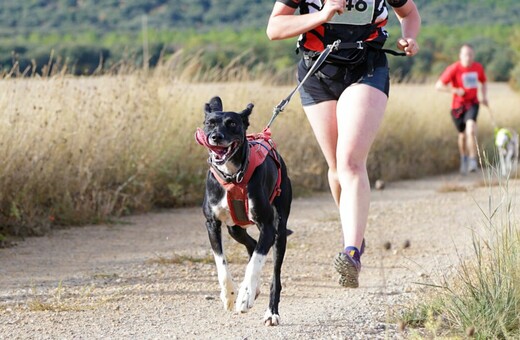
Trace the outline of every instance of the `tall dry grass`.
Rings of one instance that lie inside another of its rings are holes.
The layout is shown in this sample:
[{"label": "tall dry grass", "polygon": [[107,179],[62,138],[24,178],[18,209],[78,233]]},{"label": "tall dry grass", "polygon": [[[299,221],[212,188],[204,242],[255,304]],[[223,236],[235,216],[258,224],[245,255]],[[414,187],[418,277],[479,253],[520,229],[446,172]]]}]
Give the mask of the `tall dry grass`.
[{"label": "tall dry grass", "polygon": [[[454,273],[442,277],[440,281],[432,284],[433,288],[426,297],[422,297],[421,301],[401,315],[403,322],[415,327],[425,327],[424,335],[429,338],[452,336],[461,338],[465,335],[471,338],[484,339],[520,339],[520,264],[520,226],[517,211],[519,183],[500,176],[497,168],[490,166],[486,170],[486,182],[488,186],[488,206],[479,206],[482,213],[482,224],[474,226],[473,235],[472,252],[467,256],[460,256],[460,262]],[[492,185],[495,181],[499,185]]]},{"label": "tall dry grass", "polygon": [[[369,160],[369,168],[373,177],[381,177],[386,179],[409,178],[457,170],[459,159],[457,148],[457,132],[452,122],[449,112],[451,101],[451,95],[434,91],[433,84],[400,84],[391,86],[389,102],[382,128],[374,145]],[[490,104],[497,124],[503,127],[511,127],[520,131],[520,95],[511,90],[507,84],[495,83],[488,86]],[[493,127],[489,110],[485,107],[481,106],[478,118],[479,147],[490,155],[494,154],[493,143]]]},{"label": "tall dry grass", "polygon": [[[53,225],[80,224],[100,221],[129,212],[147,211],[155,207],[168,207],[201,203],[204,177],[207,169],[205,150],[194,142],[193,133],[203,120],[202,105],[214,95],[221,95],[226,109],[241,110],[250,102],[255,104],[250,131],[260,131],[269,119],[274,106],[292,90],[292,86],[274,86],[275,76],[266,73],[254,76],[247,72],[247,67],[232,66],[210,70],[202,70],[198,58],[186,59],[175,57],[148,73],[135,70],[94,77],[71,77],[65,72],[50,72],[48,77],[15,78],[5,77],[0,84],[0,234],[42,234]],[[372,179],[381,178],[388,180],[415,177],[452,170],[457,166],[456,135],[448,114],[449,96],[440,95],[429,85],[393,85],[386,117],[369,159],[369,169]],[[297,192],[326,189],[326,166],[299,103],[297,95],[275,122],[272,129],[279,148],[287,163]],[[511,119],[518,126],[519,120],[511,114],[520,103],[520,98],[503,85],[492,86],[490,96],[496,103],[497,120]],[[227,82],[214,82],[220,78]],[[484,125],[487,118],[482,113]]]}]

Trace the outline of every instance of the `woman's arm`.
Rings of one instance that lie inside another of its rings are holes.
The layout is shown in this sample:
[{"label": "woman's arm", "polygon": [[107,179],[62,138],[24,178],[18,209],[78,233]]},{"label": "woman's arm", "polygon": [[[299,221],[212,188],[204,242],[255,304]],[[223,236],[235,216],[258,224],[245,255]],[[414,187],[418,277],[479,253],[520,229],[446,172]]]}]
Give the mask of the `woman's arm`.
[{"label": "woman's arm", "polygon": [[402,38],[400,38],[398,42],[397,47],[405,52],[408,56],[412,56],[418,53],[419,47],[416,41],[417,36],[420,30],[421,24],[421,18],[417,8],[413,0],[408,0],[406,4],[398,8],[394,8],[394,12],[395,12],[401,24]]},{"label": "woman's arm", "polygon": [[344,0],[328,0],[321,11],[308,14],[295,16],[294,14],[295,9],[288,6],[280,2],[276,2],[274,6],[267,26],[266,33],[270,40],[279,40],[294,37],[306,32],[330,20],[336,12],[343,13],[346,5]]}]

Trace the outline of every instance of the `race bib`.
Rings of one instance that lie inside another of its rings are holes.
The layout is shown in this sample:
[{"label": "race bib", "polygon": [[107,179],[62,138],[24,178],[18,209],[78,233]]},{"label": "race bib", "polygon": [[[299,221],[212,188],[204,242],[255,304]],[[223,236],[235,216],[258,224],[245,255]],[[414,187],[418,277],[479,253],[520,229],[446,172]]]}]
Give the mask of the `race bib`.
[{"label": "race bib", "polygon": [[474,89],[478,88],[478,73],[476,72],[468,72],[462,74],[462,79],[463,87],[466,89]]},{"label": "race bib", "polygon": [[347,0],[345,10],[342,15],[335,14],[330,21],[332,23],[348,24],[355,25],[360,25],[371,24],[373,19],[375,8],[375,0]]}]

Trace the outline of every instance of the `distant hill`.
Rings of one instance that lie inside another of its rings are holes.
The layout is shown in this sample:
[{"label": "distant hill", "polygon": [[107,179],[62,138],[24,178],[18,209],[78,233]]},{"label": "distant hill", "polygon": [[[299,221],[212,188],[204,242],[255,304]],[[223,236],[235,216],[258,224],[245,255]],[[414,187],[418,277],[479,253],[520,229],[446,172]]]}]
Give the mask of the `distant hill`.
[{"label": "distant hill", "polygon": [[423,21],[423,25],[464,26],[474,26],[476,30],[479,26],[494,25],[511,25],[518,24],[518,18],[520,18],[520,1],[516,0],[501,0],[497,1],[483,0],[459,0],[455,1],[451,0],[415,0],[421,14]]},{"label": "distant hill", "polygon": [[[17,0],[2,0],[0,4],[0,36],[28,34],[36,30],[40,32],[55,32],[79,33],[85,30],[101,32],[114,31],[139,31],[142,26],[142,16],[146,14],[149,27],[161,30],[180,30],[188,28],[204,31],[225,27],[240,28],[264,28],[275,0],[257,0],[253,1],[233,0],[107,0],[56,0],[52,1],[40,0],[21,1]],[[502,0],[498,1],[482,0],[414,0],[420,9],[424,25],[446,25],[450,26],[471,25],[508,25],[517,23],[520,16],[520,0]]]},{"label": "distant hill", "polygon": [[[295,39],[278,42],[269,42],[265,34],[265,27],[275,0],[196,0],[0,0],[0,73],[8,71],[14,66],[24,70],[48,64],[50,51],[77,74],[89,74],[98,68],[102,60],[104,70],[123,60],[143,65],[143,40],[149,43],[149,64],[153,66],[161,56],[183,49],[190,55],[203,51],[201,61],[208,67],[221,67],[239,55],[244,55],[244,62],[253,69],[258,64],[277,72],[284,71],[293,66],[298,57],[293,52]],[[478,58],[487,64],[491,80],[510,80],[511,70],[520,63],[520,49],[514,36],[520,37],[520,0],[415,0],[423,20],[423,28],[419,38],[422,48],[420,58],[391,58],[390,63],[396,79],[422,79],[437,74],[457,56],[457,50],[462,42],[471,42],[476,48]],[[389,43],[400,33],[395,16],[391,13],[388,28],[392,36]],[[520,79],[520,64],[516,76]],[[142,35],[146,26],[146,40]]]}]

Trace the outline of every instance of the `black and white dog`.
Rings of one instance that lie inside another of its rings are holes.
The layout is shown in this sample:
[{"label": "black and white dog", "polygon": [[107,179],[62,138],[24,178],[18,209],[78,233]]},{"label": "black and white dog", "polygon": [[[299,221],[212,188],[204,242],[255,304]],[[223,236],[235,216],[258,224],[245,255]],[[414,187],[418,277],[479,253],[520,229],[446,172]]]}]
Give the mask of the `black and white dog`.
[{"label": "black and white dog", "polygon": [[495,144],[497,148],[498,153],[500,170],[500,174],[505,177],[509,175],[516,170],[518,164],[519,154],[519,136],[517,132],[512,129],[508,128],[501,128],[496,130],[495,135]]},{"label": "black and white dog", "polygon": [[[225,309],[246,312],[250,309],[259,293],[260,275],[269,251],[273,246],[274,271],[270,291],[269,305],[264,317],[264,323],[269,326],[277,326],[280,322],[278,308],[281,290],[281,269],[286,248],[287,230],[287,221],[289,216],[292,198],[291,184],[285,164],[274,148],[268,151],[269,144],[262,144],[252,140],[246,134],[253,105],[249,104],[242,112],[223,111],[222,100],[218,97],[214,97],[205,106],[205,117],[203,130],[199,129],[196,135],[197,141],[208,149],[210,168],[207,175],[203,209],[206,220],[206,225],[218,272],[218,277],[221,290],[220,296]],[[237,293],[223,249],[221,227],[225,223],[231,237],[246,247],[249,257],[244,278]],[[236,201],[231,200],[228,185],[241,185],[244,190],[244,204],[234,207]],[[253,161],[250,156],[255,151],[265,151],[264,160],[248,173],[248,168]],[[246,227],[254,223],[259,229],[258,242],[247,233]],[[246,222],[238,224],[240,218]]]}]

